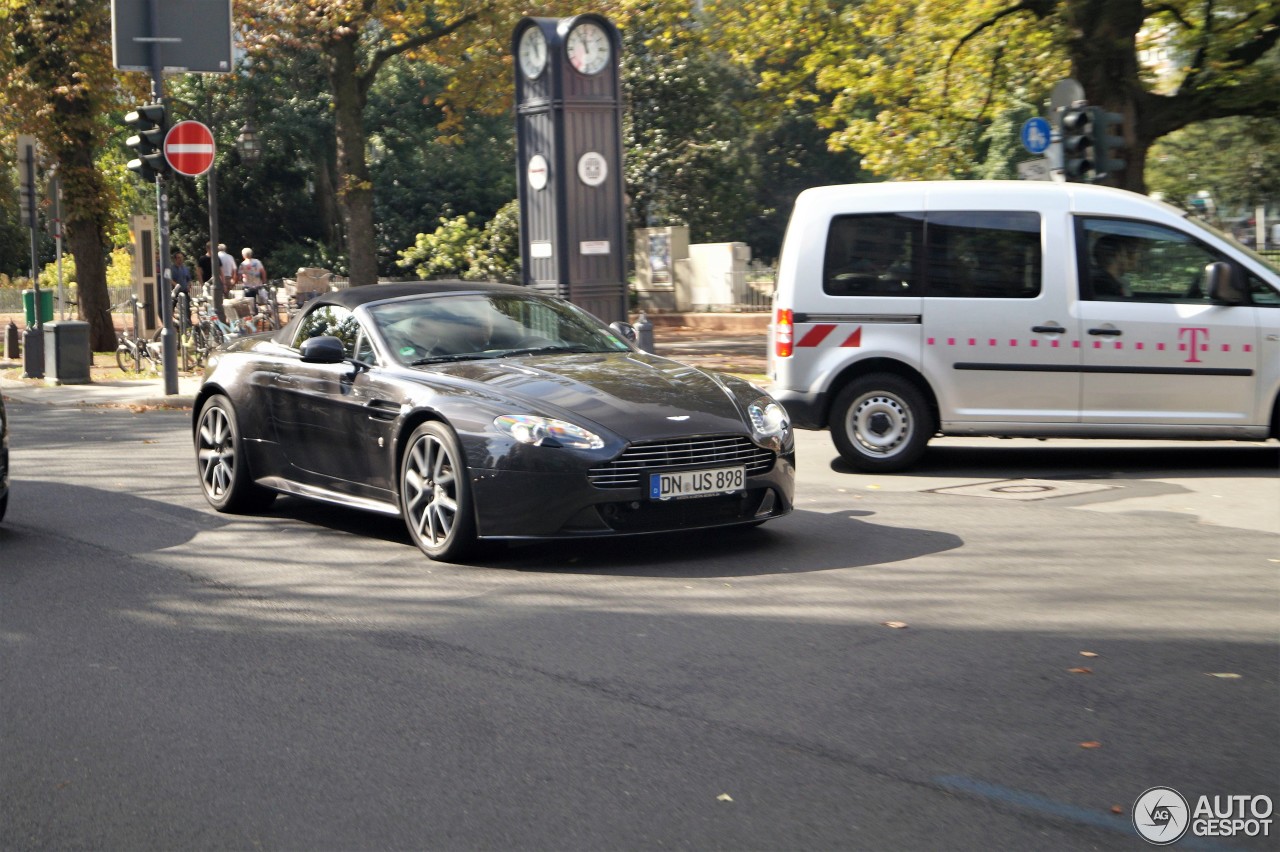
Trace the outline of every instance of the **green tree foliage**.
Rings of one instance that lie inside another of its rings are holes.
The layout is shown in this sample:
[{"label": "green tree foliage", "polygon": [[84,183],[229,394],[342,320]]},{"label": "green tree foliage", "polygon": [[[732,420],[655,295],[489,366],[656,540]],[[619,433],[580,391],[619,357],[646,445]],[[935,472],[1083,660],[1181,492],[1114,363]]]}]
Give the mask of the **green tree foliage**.
[{"label": "green tree foliage", "polygon": [[[1148,168],[1149,187],[1172,203],[1191,209],[1193,200],[1206,192],[1213,201],[1220,217],[1252,215],[1257,204],[1280,201],[1280,122],[1263,119],[1235,117],[1197,124],[1169,134],[1153,146]],[[1234,155],[1224,156],[1225,151],[1239,152]]]},{"label": "green tree foliage", "polygon": [[741,240],[745,222],[753,215],[750,180],[749,129],[737,105],[751,92],[745,77],[722,56],[699,48],[703,31],[690,20],[672,24],[658,14],[644,15],[637,12],[624,31],[622,82],[628,103],[623,122],[626,181],[632,227],[688,224],[692,242]]},{"label": "green tree foliage", "polygon": [[[707,5],[727,46],[759,75],[761,89],[785,105],[806,99],[816,102],[819,121],[831,131],[831,146],[862,152],[865,166],[880,174],[897,177],[972,177],[989,151],[982,139],[993,121],[1025,104],[1042,102],[1054,82],[1069,75],[1082,82],[1088,100],[1124,116],[1127,168],[1114,179],[1132,189],[1143,189],[1146,153],[1154,140],[1195,122],[1236,115],[1275,116],[1280,110],[1280,77],[1273,62],[1265,61],[1280,37],[1280,5],[1249,0],[1181,0],[1145,6],[1141,0],[864,0],[856,4],[818,0],[793,5],[743,0],[718,0]],[[1139,62],[1140,50],[1164,48],[1175,61],[1159,75]]]},{"label": "green tree foliage", "polygon": [[435,64],[398,59],[390,62],[370,94],[370,113],[378,118],[377,129],[370,132],[371,174],[375,186],[376,240],[380,271],[391,274],[396,268],[396,251],[413,242],[424,224],[465,212],[485,222],[515,196],[514,127],[510,114],[491,115],[480,112],[468,113],[448,141],[438,128],[445,114],[435,102],[443,90],[449,75]]},{"label": "green tree foliage", "polygon": [[513,201],[506,205],[482,228],[475,225],[473,216],[440,217],[439,226],[433,233],[418,233],[414,245],[400,253],[399,266],[413,270],[416,275],[424,279],[451,278],[516,282],[519,278],[518,203]]},{"label": "green tree foliage", "polygon": [[358,286],[378,280],[374,219],[373,185],[368,164],[366,114],[370,90],[388,61],[400,55],[420,51],[437,42],[447,41],[489,8],[444,0],[432,3],[403,3],[392,0],[246,0],[235,7],[254,56],[263,60],[279,49],[305,48],[319,53],[332,98],[338,203],[345,228],[351,281]]},{"label": "green tree foliage", "polygon": [[124,94],[111,67],[109,5],[95,0],[8,0],[0,5],[0,125],[35,135],[40,142],[48,162],[55,163],[63,184],[66,239],[70,253],[75,257],[81,282],[80,314],[90,325],[90,345],[97,350],[113,348],[115,339],[106,284],[104,252],[115,200],[110,182],[105,180],[98,155],[114,130],[110,122]]},{"label": "green tree foliage", "polygon": [[[315,54],[283,49],[268,62],[257,63],[252,74],[173,76],[169,85],[170,111],[174,118],[201,120],[215,133],[219,239],[238,260],[240,247],[252,247],[273,278],[291,276],[299,266],[322,266],[340,272],[333,264],[340,229],[334,190],[333,123]],[[170,196],[171,242],[194,259],[200,256],[208,239],[208,176],[197,178],[176,176],[167,182]],[[236,138],[246,124],[253,125],[263,149],[257,163],[243,159]]]}]

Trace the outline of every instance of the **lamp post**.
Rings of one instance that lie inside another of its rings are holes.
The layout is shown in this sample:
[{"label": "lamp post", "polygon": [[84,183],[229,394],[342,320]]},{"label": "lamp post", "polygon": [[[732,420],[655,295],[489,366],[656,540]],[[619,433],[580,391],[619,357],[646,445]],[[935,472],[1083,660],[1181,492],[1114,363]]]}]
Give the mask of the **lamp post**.
[{"label": "lamp post", "polygon": [[236,140],[241,157],[246,163],[252,164],[257,162],[261,155],[261,145],[257,134],[251,122],[246,120],[239,133]]}]

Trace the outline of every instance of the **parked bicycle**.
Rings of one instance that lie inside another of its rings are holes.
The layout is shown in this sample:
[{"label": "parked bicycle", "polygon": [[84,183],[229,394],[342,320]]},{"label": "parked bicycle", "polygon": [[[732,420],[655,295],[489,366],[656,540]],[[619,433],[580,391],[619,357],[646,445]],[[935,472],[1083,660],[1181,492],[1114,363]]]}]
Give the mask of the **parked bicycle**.
[{"label": "parked bicycle", "polygon": [[[119,369],[126,373],[133,372],[141,374],[145,366],[153,373],[158,373],[161,366],[161,355],[158,342],[145,339],[139,335],[140,321],[140,312],[144,305],[134,295],[126,302],[131,306],[133,318],[133,335],[126,333],[122,335],[116,350],[116,358]],[[113,306],[113,310],[122,306],[127,303]]]},{"label": "parked bicycle", "polygon": [[214,309],[214,302],[207,286],[203,294],[195,297],[192,302],[196,321],[189,331],[189,342],[195,366],[200,367],[207,363],[210,353],[231,338],[243,332],[243,328],[233,327],[219,318]]},{"label": "parked bicycle", "polygon": [[278,330],[280,326],[279,316],[280,312],[276,294],[279,281],[272,281],[262,286],[244,289],[245,298],[252,299],[253,308],[245,319],[247,322],[246,333],[252,334]]}]

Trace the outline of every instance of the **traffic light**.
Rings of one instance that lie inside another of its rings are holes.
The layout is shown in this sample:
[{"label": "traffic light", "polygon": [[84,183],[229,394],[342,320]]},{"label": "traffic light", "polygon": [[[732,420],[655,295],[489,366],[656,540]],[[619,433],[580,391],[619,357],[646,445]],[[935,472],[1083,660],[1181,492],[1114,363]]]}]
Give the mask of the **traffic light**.
[{"label": "traffic light", "polygon": [[139,106],[124,117],[124,124],[136,132],[126,140],[126,145],[136,153],[136,158],[128,161],[127,168],[149,182],[153,182],[170,171],[163,149],[164,140],[169,128],[166,110],[163,103],[152,103]]},{"label": "traffic light", "polygon": [[1095,139],[1093,146],[1094,150],[1094,174],[1097,179],[1124,170],[1127,161],[1112,157],[1111,152],[1116,149],[1123,149],[1125,145],[1123,134],[1123,115],[1108,112],[1100,107],[1088,107],[1090,121]]},{"label": "traffic light", "polygon": [[1073,106],[1063,111],[1060,121],[1062,136],[1063,164],[1064,175],[1068,181],[1085,181],[1090,178],[1095,167],[1095,133],[1093,108],[1085,106]]}]

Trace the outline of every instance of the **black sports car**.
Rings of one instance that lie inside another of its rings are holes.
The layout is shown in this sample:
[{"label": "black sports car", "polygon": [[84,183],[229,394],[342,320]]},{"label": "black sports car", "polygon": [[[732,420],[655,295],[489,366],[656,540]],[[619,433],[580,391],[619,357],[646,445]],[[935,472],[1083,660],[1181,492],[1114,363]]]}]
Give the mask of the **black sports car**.
[{"label": "black sports car", "polygon": [[356,287],[316,298],[278,332],[235,340],[212,358],[194,407],[193,432],[200,481],[207,500],[220,512],[259,511],[281,492],[403,517],[416,544],[431,558],[457,560],[478,540],[585,537],[757,524],[792,511],[795,443],[786,413],[767,393],[740,378],[708,372],[637,350],[630,325],[606,325],[574,305],[524,287],[464,282],[427,282]]}]

